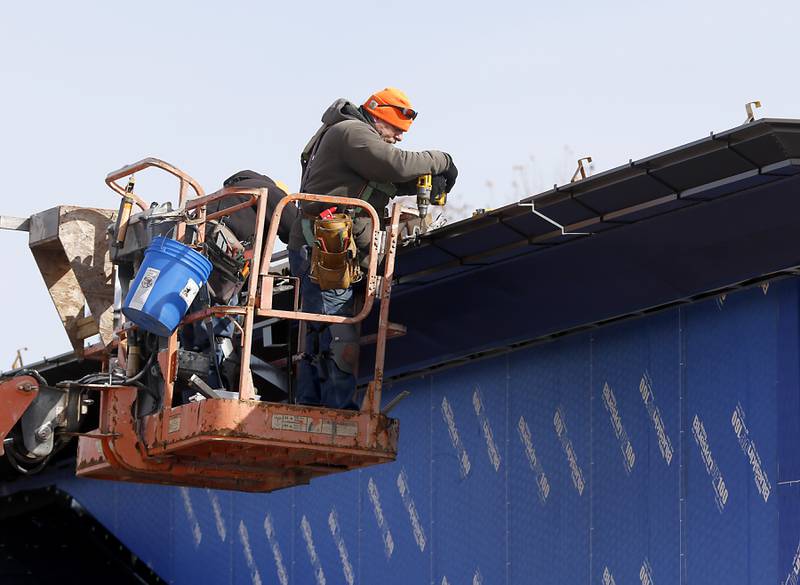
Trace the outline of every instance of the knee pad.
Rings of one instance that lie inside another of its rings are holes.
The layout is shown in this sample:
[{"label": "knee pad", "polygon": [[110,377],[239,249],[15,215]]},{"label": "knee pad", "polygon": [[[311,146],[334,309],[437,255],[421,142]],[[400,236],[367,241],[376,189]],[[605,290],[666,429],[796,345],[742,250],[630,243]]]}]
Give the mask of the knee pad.
[{"label": "knee pad", "polygon": [[354,373],[358,363],[360,349],[357,328],[353,325],[335,324],[330,326],[331,341],[330,342],[330,355],[337,367],[342,371],[349,374]]}]

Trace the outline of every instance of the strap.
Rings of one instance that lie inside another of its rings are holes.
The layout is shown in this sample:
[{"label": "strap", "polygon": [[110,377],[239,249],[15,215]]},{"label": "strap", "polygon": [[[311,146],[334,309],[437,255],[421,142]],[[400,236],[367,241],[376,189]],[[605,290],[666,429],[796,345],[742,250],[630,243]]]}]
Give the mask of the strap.
[{"label": "strap", "polygon": [[369,181],[365,186],[359,196],[363,201],[368,202],[374,191],[378,191],[384,193],[390,198],[394,197],[397,192],[398,188],[394,183],[379,183],[375,181]]},{"label": "strap", "polygon": [[314,247],[314,237],[310,218],[302,218],[301,221],[302,232],[305,240],[308,245]]},{"label": "strap", "polygon": [[323,124],[309,141],[301,154],[301,182],[300,191],[305,192],[305,184],[309,165],[315,156],[324,135],[331,126],[327,124]]}]

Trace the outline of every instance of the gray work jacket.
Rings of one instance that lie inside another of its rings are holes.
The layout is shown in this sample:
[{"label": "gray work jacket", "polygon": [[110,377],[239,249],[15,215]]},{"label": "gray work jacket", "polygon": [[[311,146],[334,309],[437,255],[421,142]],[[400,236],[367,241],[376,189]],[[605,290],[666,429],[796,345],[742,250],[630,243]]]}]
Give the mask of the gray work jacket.
[{"label": "gray work jacket", "polygon": [[[305,193],[361,197],[369,183],[400,183],[409,181],[426,174],[437,174],[446,170],[450,163],[450,157],[446,153],[433,150],[417,152],[405,151],[383,141],[377,130],[352,103],[342,99],[335,102],[322,116],[323,126],[312,141],[319,138],[319,143],[314,150],[304,175],[302,188]],[[358,221],[354,227],[357,243],[360,249],[368,247],[369,222]],[[375,189],[369,198],[369,202],[382,217],[390,196]],[[305,243],[299,218],[292,229],[288,245],[289,249],[298,249]],[[303,211],[307,214],[315,214],[328,206],[317,204],[303,204]]]}]

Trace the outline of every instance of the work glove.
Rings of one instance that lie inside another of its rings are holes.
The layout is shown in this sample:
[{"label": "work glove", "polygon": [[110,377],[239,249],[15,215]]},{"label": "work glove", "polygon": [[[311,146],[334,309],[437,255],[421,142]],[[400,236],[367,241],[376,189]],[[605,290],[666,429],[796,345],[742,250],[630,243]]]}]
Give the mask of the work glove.
[{"label": "work glove", "polygon": [[446,182],[446,192],[451,192],[455,184],[458,175],[458,171],[451,157],[450,158],[450,164],[441,175],[445,178]]},{"label": "work glove", "polygon": [[449,192],[446,176],[443,174],[432,175],[431,182],[432,186],[431,191],[431,198],[433,199],[442,193],[446,193]]}]

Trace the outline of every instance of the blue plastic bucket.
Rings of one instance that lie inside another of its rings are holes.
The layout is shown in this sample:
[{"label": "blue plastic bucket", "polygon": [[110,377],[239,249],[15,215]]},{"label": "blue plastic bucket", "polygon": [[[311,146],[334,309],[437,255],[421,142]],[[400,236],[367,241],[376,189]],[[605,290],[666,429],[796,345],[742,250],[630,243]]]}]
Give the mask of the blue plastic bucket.
[{"label": "blue plastic bucket", "polygon": [[208,279],[212,266],[208,259],[182,243],[163,237],[155,237],[146,251],[144,259],[131,286],[122,308],[122,314],[140,328],[160,336],[167,337],[175,330],[200,289]]}]

